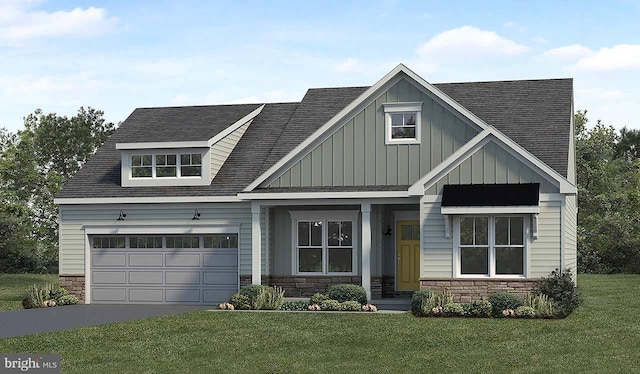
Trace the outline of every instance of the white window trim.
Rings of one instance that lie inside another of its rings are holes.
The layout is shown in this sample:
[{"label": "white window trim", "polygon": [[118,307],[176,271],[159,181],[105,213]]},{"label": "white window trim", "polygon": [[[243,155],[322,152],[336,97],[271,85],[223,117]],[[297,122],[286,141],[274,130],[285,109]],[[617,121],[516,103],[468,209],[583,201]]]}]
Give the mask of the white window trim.
[{"label": "white window trim", "polygon": [[[421,144],[421,122],[422,102],[400,102],[398,103],[385,103],[383,104],[385,115],[385,144]],[[404,113],[408,112],[416,112],[416,138],[393,139],[391,129],[392,125],[391,118],[391,113]]]},{"label": "white window trim", "polygon": [[[519,279],[528,278],[530,273],[529,266],[529,252],[531,245],[530,219],[528,214],[484,214],[480,215],[470,215],[454,216],[453,223],[454,232],[453,249],[453,275],[457,278],[476,278],[499,279]],[[523,257],[524,264],[523,265],[524,274],[520,275],[498,274],[495,273],[495,246],[494,242],[495,234],[495,218],[500,216],[517,217],[523,217],[523,226],[524,230],[523,249],[524,252]],[[489,256],[489,274],[485,275],[479,274],[461,274],[461,267],[460,244],[460,218],[471,218],[473,217],[489,217],[488,227],[489,226],[488,238]]]},{"label": "white window trim", "polygon": [[[211,183],[211,163],[210,148],[186,148],[184,149],[164,149],[132,150],[122,151],[121,156],[121,183],[122,187],[168,186],[185,186],[208,185]],[[181,154],[201,154],[201,176],[180,176],[180,161],[179,159]],[[176,177],[156,177],[156,155],[173,155],[176,154]],[[152,177],[144,177],[132,178],[132,157],[137,155],[152,155]]]},{"label": "white window trim", "polygon": [[[357,275],[358,265],[358,250],[359,246],[358,235],[358,211],[290,211],[291,220],[292,246],[292,275],[298,275],[321,276],[352,276]],[[326,235],[328,226],[323,224],[322,244],[323,258],[323,272],[298,272],[298,232],[297,227],[298,221],[322,221],[326,223],[328,221],[352,221],[352,272],[328,272],[328,247]]]}]

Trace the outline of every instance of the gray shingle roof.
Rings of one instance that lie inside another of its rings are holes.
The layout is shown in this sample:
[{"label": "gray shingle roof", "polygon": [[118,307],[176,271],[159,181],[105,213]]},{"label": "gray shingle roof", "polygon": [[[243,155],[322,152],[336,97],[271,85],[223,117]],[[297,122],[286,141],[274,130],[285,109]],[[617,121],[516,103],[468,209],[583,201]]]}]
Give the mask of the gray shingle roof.
[{"label": "gray shingle roof", "polygon": [[[57,198],[105,197],[214,196],[234,196],[365,91],[368,87],[310,89],[300,103],[282,103],[268,104],[254,120],[236,146],[210,186],[140,187],[120,187],[120,154],[115,148],[115,143],[128,142],[197,141],[207,140],[255,109],[261,104],[225,105],[136,109],[129,117],[64,188]],[[506,81],[436,84],[435,86],[488,123],[501,131],[561,174],[566,177],[569,144],[572,92],[572,79],[553,79],[549,80]]]}]

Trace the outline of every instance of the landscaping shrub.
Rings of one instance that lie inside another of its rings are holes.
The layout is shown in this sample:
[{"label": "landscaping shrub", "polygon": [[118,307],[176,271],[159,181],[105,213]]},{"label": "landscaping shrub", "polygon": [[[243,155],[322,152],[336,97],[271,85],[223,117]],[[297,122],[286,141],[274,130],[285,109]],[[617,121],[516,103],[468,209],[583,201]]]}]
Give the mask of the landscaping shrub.
[{"label": "landscaping shrub", "polygon": [[462,304],[462,305],[464,313],[465,316],[469,316],[471,315],[472,305],[471,303],[466,303]]},{"label": "landscaping shrub", "polygon": [[34,285],[29,287],[26,292],[26,296],[22,302],[23,308],[28,309],[54,306],[59,305],[69,305],[76,304],[80,301],[76,296],[72,295],[65,289],[61,288],[54,284],[48,284],[40,288]]},{"label": "landscaping shrub", "polygon": [[261,285],[246,285],[248,286],[243,286],[241,287],[239,292],[240,294],[248,297],[252,306],[255,302],[257,298],[259,293],[264,289],[268,287],[267,286]]},{"label": "landscaping shrub", "polygon": [[561,272],[558,268],[557,270],[552,271],[549,277],[543,278],[537,283],[536,293],[546,295],[554,301],[555,316],[563,318],[569,315],[579,305],[580,300],[575,283],[574,283],[570,269],[566,269]]},{"label": "landscaping shrub", "polygon": [[496,317],[499,316],[503,316],[502,312],[507,309],[515,310],[522,305],[522,300],[519,296],[509,293],[505,292],[493,293],[495,294],[490,295],[488,300],[492,306],[492,315]]},{"label": "landscaping shrub", "polygon": [[477,301],[473,301],[470,306],[469,313],[470,316],[479,317],[490,317],[492,313],[492,306],[490,302],[486,300],[479,300]]},{"label": "landscaping shrub", "polygon": [[362,286],[353,284],[339,284],[331,286],[328,290],[327,295],[331,300],[335,300],[339,302],[352,301],[356,301],[362,304],[366,304],[368,300],[367,301],[366,291]]},{"label": "landscaping shrub", "polygon": [[465,313],[463,306],[459,304],[455,303],[446,303],[442,308],[442,313],[446,316],[463,316]]},{"label": "landscaping shrub", "polygon": [[450,293],[444,295],[442,292],[429,290],[419,290],[414,292],[411,302],[411,310],[414,315],[421,316],[438,315],[442,310],[443,305],[450,303],[453,297]]},{"label": "landscaping shrub", "polygon": [[309,304],[316,304],[320,305],[323,301],[331,299],[325,294],[321,293],[315,293],[310,299]]},{"label": "landscaping shrub", "polygon": [[340,305],[341,310],[344,311],[361,311],[362,305],[362,304],[356,301],[350,300],[348,301],[342,302]]},{"label": "landscaping shrub", "polygon": [[69,294],[65,295],[62,295],[55,299],[55,301],[58,305],[62,306],[67,305],[73,305],[78,304],[79,300],[79,298],[74,295]]},{"label": "landscaping shrub", "polygon": [[554,303],[547,295],[541,294],[536,295],[532,294],[528,294],[523,297],[523,301],[522,306],[530,307],[534,309],[537,317],[544,318],[552,318],[555,314]]},{"label": "landscaping shrub", "polygon": [[296,301],[285,301],[281,307],[281,310],[290,311],[304,311],[308,310],[308,306],[311,305],[306,301],[302,300],[298,300]]},{"label": "landscaping shrub", "polygon": [[284,295],[285,291],[279,287],[264,287],[260,289],[253,304],[252,305],[252,309],[275,310],[279,310],[282,306],[284,302]]},{"label": "landscaping shrub", "polygon": [[229,303],[233,305],[236,310],[247,310],[251,309],[251,301],[249,297],[245,295],[239,293],[235,293],[237,294],[232,295],[229,301]]},{"label": "landscaping shrub", "polygon": [[326,300],[321,303],[320,306],[321,310],[330,311],[340,311],[342,306],[340,302],[339,301],[330,299],[331,300]]},{"label": "landscaping shrub", "polygon": [[515,309],[515,314],[517,317],[526,318],[533,318],[536,316],[535,309],[531,307],[525,306],[521,306]]}]

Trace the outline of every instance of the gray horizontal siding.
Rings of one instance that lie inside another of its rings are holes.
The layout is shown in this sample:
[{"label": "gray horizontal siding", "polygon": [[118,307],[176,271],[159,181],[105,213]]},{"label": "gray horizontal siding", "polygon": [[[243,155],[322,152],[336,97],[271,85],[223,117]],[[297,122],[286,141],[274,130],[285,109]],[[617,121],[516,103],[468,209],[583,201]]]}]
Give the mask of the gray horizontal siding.
[{"label": "gray horizontal siding", "polygon": [[482,184],[505,183],[540,183],[540,193],[558,193],[559,189],[554,185],[494,142],[489,142],[470,157],[455,168],[427,190],[426,195],[438,195],[442,193],[443,186],[447,184]]},{"label": "gray horizontal siding", "polygon": [[573,274],[577,274],[577,213],[576,196],[566,196],[565,211],[564,210],[565,217],[563,222],[564,238],[564,257],[565,255],[564,267],[571,269]]},{"label": "gray horizontal siding", "polygon": [[[240,225],[239,242],[240,266],[240,274],[245,275],[251,274],[251,211],[249,203],[213,203],[209,204],[163,204],[91,206],[78,206],[66,205],[60,207],[59,241],[60,257],[60,274],[84,274],[85,260],[84,249],[85,243],[83,226],[88,225],[138,226],[167,225],[195,226],[202,225]],[[121,209],[125,211],[127,216],[124,222],[115,221]],[[201,213],[199,222],[192,220],[195,208]],[[265,255],[263,251],[262,267],[265,272]]]},{"label": "gray horizontal siding", "polygon": [[[402,79],[340,128],[333,134],[270,184],[270,188],[287,187],[352,186],[373,185],[407,185],[412,184],[477,134],[477,131],[434,100],[433,96],[423,92],[407,80]],[[393,102],[423,102],[421,122],[421,144],[385,144],[385,116],[383,104]]]},{"label": "gray horizontal siding", "polygon": [[550,272],[560,266],[561,230],[561,212],[560,201],[556,202],[542,202],[540,205],[540,212],[538,220],[538,238],[532,241],[529,251],[529,256],[530,264],[529,268],[531,277],[539,277],[548,276]]},{"label": "gray horizontal siding", "polygon": [[452,277],[453,247],[453,238],[445,238],[445,232],[444,219],[440,212],[440,202],[423,204],[423,260],[421,277]]},{"label": "gray horizontal siding", "polygon": [[251,123],[251,121],[249,121],[213,145],[211,147],[211,178],[214,178],[222,167]]}]

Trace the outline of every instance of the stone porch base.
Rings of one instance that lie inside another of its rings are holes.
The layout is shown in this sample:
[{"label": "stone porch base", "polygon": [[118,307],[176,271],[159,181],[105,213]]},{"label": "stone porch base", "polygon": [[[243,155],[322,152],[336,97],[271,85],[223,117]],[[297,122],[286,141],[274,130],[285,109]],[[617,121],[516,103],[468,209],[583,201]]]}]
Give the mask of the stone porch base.
[{"label": "stone porch base", "polygon": [[421,289],[425,289],[437,291],[443,291],[448,290],[453,294],[455,302],[466,303],[476,300],[482,300],[487,299],[489,295],[499,292],[506,292],[518,294],[524,294],[529,292],[536,286],[536,282],[540,279],[461,279],[439,278],[422,278],[420,281]]},{"label": "stone porch base", "polygon": [[[262,284],[266,285],[282,287],[285,291],[285,297],[309,297],[316,293],[325,293],[329,286],[337,284],[348,283],[361,285],[361,276],[282,276],[272,275],[270,276],[262,276]],[[382,277],[372,277],[371,286],[372,298],[378,298],[382,297]],[[240,285],[247,285],[251,284],[251,275],[240,275]]]},{"label": "stone porch base", "polygon": [[79,298],[79,303],[84,305],[85,301],[85,275],[67,274],[59,274],[59,286],[65,289],[71,293]]}]

